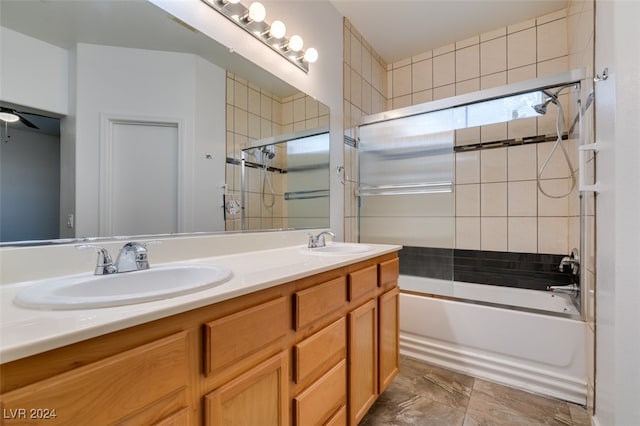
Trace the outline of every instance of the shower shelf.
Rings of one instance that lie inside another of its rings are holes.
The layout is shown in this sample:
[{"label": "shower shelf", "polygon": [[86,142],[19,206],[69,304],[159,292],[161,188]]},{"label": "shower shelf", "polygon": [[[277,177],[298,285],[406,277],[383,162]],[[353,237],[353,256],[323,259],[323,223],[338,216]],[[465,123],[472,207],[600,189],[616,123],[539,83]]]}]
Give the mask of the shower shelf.
[{"label": "shower shelf", "polygon": [[305,199],[324,198],[329,196],[329,191],[325,189],[319,190],[311,190],[291,192],[287,192],[283,195],[285,200],[300,200]]},{"label": "shower shelf", "polygon": [[371,196],[394,195],[423,194],[436,193],[443,193],[452,192],[453,188],[453,182],[431,182],[429,183],[418,183],[402,184],[359,187],[356,193],[357,196]]}]

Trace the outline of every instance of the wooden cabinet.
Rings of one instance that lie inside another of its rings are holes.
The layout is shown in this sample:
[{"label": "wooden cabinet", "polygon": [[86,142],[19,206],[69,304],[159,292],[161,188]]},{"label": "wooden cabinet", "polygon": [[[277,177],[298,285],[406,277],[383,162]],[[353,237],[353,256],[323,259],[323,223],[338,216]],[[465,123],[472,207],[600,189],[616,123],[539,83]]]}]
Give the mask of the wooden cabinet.
[{"label": "wooden cabinet", "polygon": [[185,408],[186,403],[181,394],[187,386],[187,354],[186,333],[179,333],[105,359],[26,386],[1,395],[4,424],[32,424],[39,421],[48,424],[110,424],[114,423],[131,424],[151,424],[162,421],[166,416],[170,416],[172,404],[176,413]]},{"label": "wooden cabinet", "polygon": [[373,299],[348,314],[349,322],[349,416],[350,424],[355,425],[361,420],[375,401],[378,395],[378,348],[377,343],[378,339],[377,314],[377,301]]},{"label": "wooden cabinet", "polygon": [[286,353],[282,353],[262,363],[205,396],[205,425],[217,426],[222,425],[249,425],[280,426],[289,424],[288,383],[288,357]]},{"label": "wooden cabinet", "polygon": [[261,426],[356,425],[398,371],[398,265],[396,252],[346,266],[190,311],[0,365],[0,407],[3,411],[2,424],[32,424],[44,420],[44,410],[55,410],[55,416],[45,420],[47,424],[185,425],[256,425]]}]

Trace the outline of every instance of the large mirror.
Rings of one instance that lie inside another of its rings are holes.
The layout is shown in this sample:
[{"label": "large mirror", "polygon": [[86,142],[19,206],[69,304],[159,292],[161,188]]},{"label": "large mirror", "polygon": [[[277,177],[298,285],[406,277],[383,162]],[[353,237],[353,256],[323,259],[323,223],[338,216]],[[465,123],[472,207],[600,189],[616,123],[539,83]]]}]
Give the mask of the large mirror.
[{"label": "large mirror", "polygon": [[[19,116],[18,122],[2,122],[0,162],[0,244],[37,244],[60,239],[233,231],[328,226],[328,214],[311,220],[288,220],[287,209],[282,209],[278,220],[246,220],[244,225],[227,209],[229,200],[242,198],[240,176],[246,150],[264,144],[288,153],[286,146],[304,147],[304,138],[292,144],[283,135],[313,133],[328,146],[328,132],[329,112],[328,108],[145,0],[101,0],[36,2],[19,0],[3,0],[0,4],[3,67],[0,97],[1,111]],[[327,178],[322,187],[328,188],[328,147],[324,161]],[[278,143],[263,143],[278,138]]]}]

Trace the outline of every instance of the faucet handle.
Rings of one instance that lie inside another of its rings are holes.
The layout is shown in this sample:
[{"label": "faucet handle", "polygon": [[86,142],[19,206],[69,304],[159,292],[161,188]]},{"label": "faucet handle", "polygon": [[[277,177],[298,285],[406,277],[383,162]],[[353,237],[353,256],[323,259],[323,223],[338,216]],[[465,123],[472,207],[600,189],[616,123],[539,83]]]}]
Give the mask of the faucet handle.
[{"label": "faucet handle", "polygon": [[110,255],[107,249],[96,245],[90,244],[81,244],[74,247],[80,250],[85,250],[89,249],[96,250],[98,254],[97,261],[94,273],[96,275],[102,275],[111,274],[117,272],[117,270],[113,263],[112,257]]}]

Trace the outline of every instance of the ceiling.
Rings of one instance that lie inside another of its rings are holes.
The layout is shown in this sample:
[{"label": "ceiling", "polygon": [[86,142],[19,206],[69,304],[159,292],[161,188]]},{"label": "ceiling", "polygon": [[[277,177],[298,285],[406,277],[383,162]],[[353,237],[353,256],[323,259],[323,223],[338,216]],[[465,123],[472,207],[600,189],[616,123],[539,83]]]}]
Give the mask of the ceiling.
[{"label": "ceiling", "polygon": [[390,63],[479,34],[517,23],[567,7],[567,0],[329,0],[339,12],[351,22],[386,63]]}]

